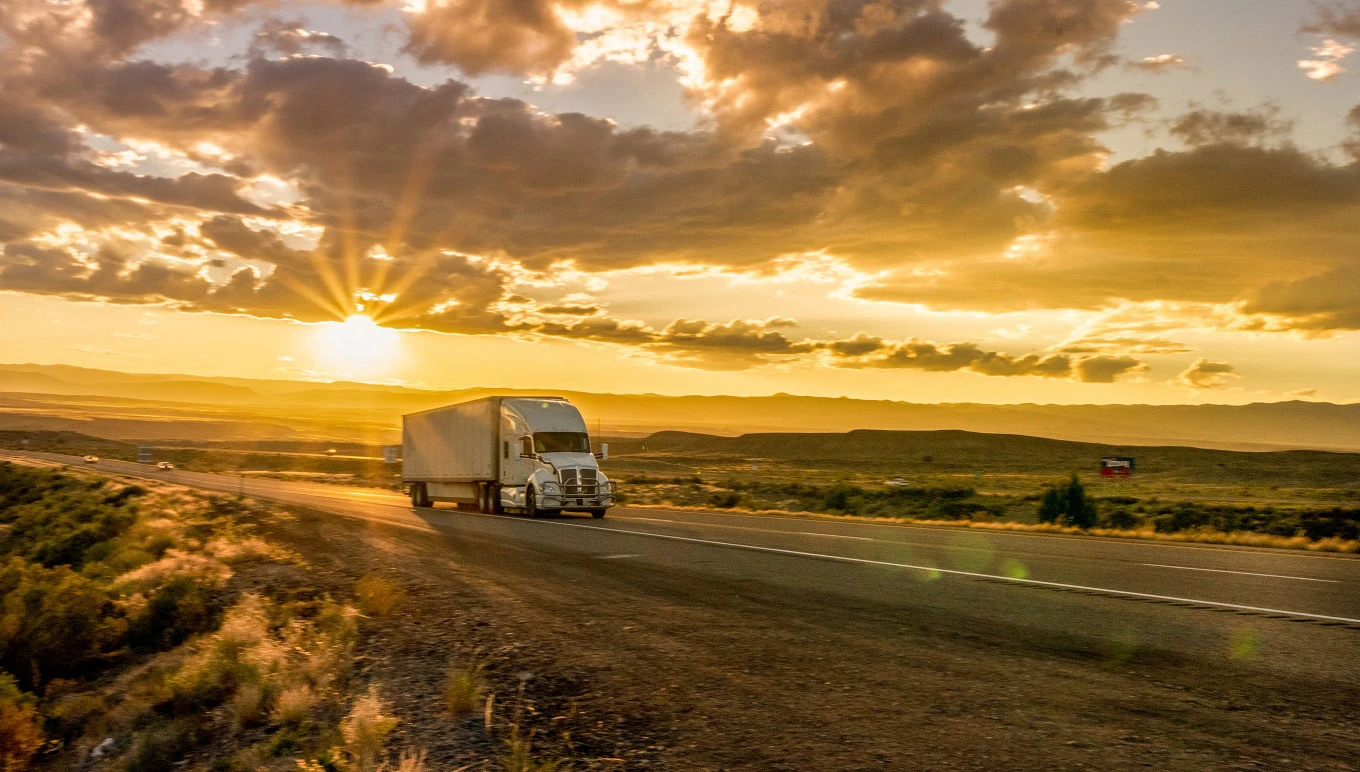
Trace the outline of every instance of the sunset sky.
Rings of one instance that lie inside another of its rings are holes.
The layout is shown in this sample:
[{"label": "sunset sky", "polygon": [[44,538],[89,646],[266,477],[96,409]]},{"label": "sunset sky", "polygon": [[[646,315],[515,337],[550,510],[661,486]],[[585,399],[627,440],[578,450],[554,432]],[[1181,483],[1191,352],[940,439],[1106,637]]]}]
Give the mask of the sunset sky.
[{"label": "sunset sky", "polygon": [[839,395],[919,401],[1052,402],[1245,402],[1291,398],[1360,401],[1360,51],[1360,4],[1285,0],[393,0],[2,0],[0,21],[0,362],[60,363],[128,371],[386,382],[432,387],[513,386],[624,392]]}]

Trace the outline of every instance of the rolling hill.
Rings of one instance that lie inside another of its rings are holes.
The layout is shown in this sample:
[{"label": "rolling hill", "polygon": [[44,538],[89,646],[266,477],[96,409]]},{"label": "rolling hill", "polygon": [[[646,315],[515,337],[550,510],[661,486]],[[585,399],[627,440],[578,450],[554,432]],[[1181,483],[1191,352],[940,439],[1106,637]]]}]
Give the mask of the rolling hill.
[{"label": "rolling hill", "polygon": [[1177,445],[1244,450],[1299,448],[1360,451],[1360,404],[1285,402],[1242,405],[1152,405],[932,404],[778,394],[756,397],[586,393],[548,388],[433,390],[345,382],[332,383],[123,373],[66,366],[0,365],[0,428],[68,430],[116,438],[347,441],[380,444],[396,441],[401,414],[493,393],[558,393],[579,405],[593,427],[598,423],[607,435],[640,436],[670,429],[718,435],[764,432],[843,432],[856,429],[929,431],[959,430],[1127,445]]}]

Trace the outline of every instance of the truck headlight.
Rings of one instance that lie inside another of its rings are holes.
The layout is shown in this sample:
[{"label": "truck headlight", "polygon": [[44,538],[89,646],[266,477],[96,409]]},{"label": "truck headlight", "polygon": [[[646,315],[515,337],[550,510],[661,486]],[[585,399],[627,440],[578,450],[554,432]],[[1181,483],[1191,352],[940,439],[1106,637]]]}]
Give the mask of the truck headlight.
[{"label": "truck headlight", "polygon": [[542,491],[544,494],[557,495],[560,491],[558,484],[554,482],[546,482],[542,484]]}]

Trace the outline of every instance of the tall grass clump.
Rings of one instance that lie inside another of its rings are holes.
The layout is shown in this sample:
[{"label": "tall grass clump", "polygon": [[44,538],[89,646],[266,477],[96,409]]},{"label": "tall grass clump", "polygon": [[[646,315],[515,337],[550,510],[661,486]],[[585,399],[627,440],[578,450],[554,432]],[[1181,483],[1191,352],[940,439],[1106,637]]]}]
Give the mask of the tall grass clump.
[{"label": "tall grass clump", "polygon": [[449,669],[446,675],[443,693],[445,708],[451,715],[458,716],[473,713],[482,707],[482,695],[484,690],[483,663],[475,659],[469,666],[455,666]]},{"label": "tall grass clump", "polygon": [[365,615],[380,616],[389,616],[405,598],[405,591],[396,583],[375,575],[369,575],[362,578],[356,583],[355,594],[360,609]]}]

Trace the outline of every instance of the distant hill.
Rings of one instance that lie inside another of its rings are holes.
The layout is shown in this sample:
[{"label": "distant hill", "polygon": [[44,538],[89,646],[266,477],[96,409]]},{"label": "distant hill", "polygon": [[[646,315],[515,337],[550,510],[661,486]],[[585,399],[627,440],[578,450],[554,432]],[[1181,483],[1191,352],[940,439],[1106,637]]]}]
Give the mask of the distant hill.
[{"label": "distant hill", "polygon": [[856,429],[929,431],[957,430],[1129,445],[1179,445],[1246,450],[1297,448],[1360,450],[1360,404],[1286,402],[1243,405],[1053,405],[923,404],[897,401],[776,395],[758,397],[601,394],[563,390],[541,385],[520,389],[486,388],[437,391],[394,386],[124,373],[66,366],[0,365],[0,428],[71,430],[119,438],[348,441],[377,444],[397,441],[401,414],[494,393],[558,393],[579,405],[593,429],[598,423],[607,435],[638,436],[666,430],[683,430],[717,436],[757,432],[843,432]]},{"label": "distant hill", "polygon": [[651,459],[700,462],[709,467],[743,468],[754,461],[796,468],[876,473],[884,476],[985,473],[991,475],[1060,475],[1077,469],[1089,475],[1105,455],[1135,455],[1139,478],[1175,483],[1260,484],[1346,488],[1360,487],[1360,453],[1302,450],[1247,452],[1175,446],[1142,446],[1099,444],[1006,434],[992,434],[953,430],[923,431],[857,430],[845,433],[756,433],[730,437],[671,431],[661,432],[645,438],[611,440],[611,452],[624,464]]}]

